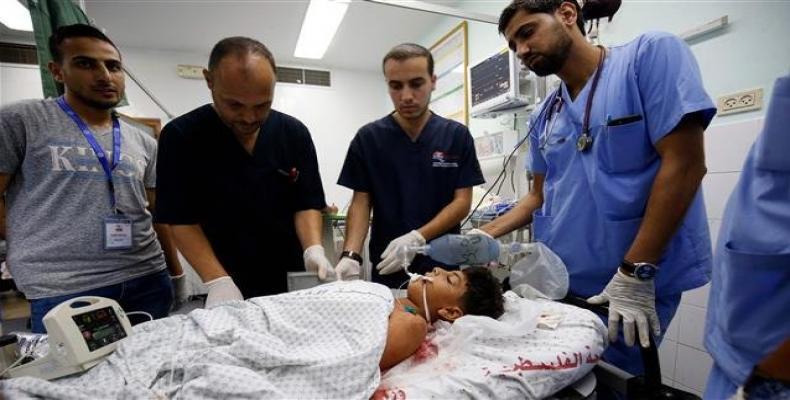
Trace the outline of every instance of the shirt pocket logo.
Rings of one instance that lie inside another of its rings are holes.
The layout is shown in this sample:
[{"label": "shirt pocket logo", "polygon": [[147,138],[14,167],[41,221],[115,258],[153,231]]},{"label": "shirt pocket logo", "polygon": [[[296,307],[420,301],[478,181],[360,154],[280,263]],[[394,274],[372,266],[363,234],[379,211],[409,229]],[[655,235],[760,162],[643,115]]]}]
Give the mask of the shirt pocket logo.
[{"label": "shirt pocket logo", "polygon": [[459,166],[457,162],[459,158],[458,156],[449,154],[445,152],[436,150],[432,154],[432,167],[443,168],[456,168]]}]

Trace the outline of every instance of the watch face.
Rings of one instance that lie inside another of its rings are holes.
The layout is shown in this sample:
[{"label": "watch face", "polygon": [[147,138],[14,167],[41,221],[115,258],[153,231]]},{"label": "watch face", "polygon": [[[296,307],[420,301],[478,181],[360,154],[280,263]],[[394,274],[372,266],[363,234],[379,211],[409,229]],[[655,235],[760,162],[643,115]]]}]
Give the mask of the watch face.
[{"label": "watch face", "polygon": [[648,280],[654,278],[656,273],[657,268],[653,265],[645,263],[642,263],[635,266],[634,274],[638,279],[643,280]]}]

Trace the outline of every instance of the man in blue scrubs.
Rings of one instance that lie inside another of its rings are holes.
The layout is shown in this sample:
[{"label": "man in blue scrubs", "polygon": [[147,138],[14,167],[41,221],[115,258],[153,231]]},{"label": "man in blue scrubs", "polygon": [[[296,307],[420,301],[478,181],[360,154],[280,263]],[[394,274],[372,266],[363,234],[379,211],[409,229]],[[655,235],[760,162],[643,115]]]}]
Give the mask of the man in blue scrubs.
[{"label": "man in blue scrubs", "polygon": [[790,399],[790,318],[787,313],[790,302],[790,159],[787,155],[790,150],[790,131],[786,128],[790,122],[790,75],[776,81],[762,133],[749,152],[738,184],[734,190],[727,205],[719,234],[707,314],[705,344],[714,360],[705,395],[706,399],[729,399],[741,385],[748,399]]},{"label": "man in blue scrubs", "polygon": [[409,272],[425,273],[442,264],[423,256],[402,258],[398,249],[404,246],[424,245],[427,241],[447,233],[458,233],[461,221],[470,211],[473,186],[484,182],[475,151],[473,140],[467,128],[460,123],[440,117],[429,110],[430,96],[436,83],[431,52],[417,44],[401,44],[390,50],[383,60],[383,70],[395,110],[387,116],[362,127],[351,143],[338,183],[354,191],[347,218],[347,229],[344,250],[335,271],[342,279],[358,275],[362,259],[359,255],[368,229],[371,209],[373,216],[370,250],[371,261],[374,266],[372,280],[394,288],[409,280],[403,269],[404,262],[410,263]]},{"label": "man in blue scrubs", "polygon": [[[710,240],[700,185],[705,172],[703,133],[716,111],[702,85],[699,69],[691,52],[681,39],[666,33],[645,33],[628,44],[606,48],[594,46],[585,40],[580,8],[575,1],[515,0],[500,15],[499,29],[525,66],[540,76],[555,74],[563,80],[559,91],[546,99],[530,120],[530,169],[535,176],[533,188],[512,211],[481,228],[495,238],[531,222],[536,240],[546,243],[567,264],[571,294],[588,297],[591,303],[609,302],[609,335],[614,344],[605,352],[604,359],[634,374],[642,374],[642,363],[638,349],[633,346],[637,332],[641,346],[648,346],[651,333],[659,341],[674,315],[683,291],[702,286],[708,281],[711,265]],[[618,339],[620,320],[623,324],[623,335]]]}]

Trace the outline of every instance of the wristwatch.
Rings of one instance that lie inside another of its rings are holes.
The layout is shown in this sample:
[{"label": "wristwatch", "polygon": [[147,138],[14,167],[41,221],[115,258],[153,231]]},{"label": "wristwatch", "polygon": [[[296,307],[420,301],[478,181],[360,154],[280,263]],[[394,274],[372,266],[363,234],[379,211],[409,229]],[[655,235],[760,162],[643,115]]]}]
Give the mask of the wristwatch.
[{"label": "wristwatch", "polygon": [[620,265],[619,269],[626,275],[642,281],[650,280],[654,278],[659,268],[654,264],[643,262],[632,263],[626,260],[623,260]]},{"label": "wristwatch", "polygon": [[363,260],[362,256],[360,254],[350,250],[345,250],[341,253],[340,257],[341,259],[346,257],[356,261],[360,264],[362,264]]}]

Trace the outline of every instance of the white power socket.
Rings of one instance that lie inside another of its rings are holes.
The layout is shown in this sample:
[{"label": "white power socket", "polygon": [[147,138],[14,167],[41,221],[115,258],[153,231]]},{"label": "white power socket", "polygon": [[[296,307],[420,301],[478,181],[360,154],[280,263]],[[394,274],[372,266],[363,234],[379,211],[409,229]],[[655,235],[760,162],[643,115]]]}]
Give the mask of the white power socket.
[{"label": "white power socket", "polygon": [[718,98],[718,115],[724,115],[748,111],[759,110],[763,105],[763,88],[756,88],[758,89],[747,90],[722,96]]}]

